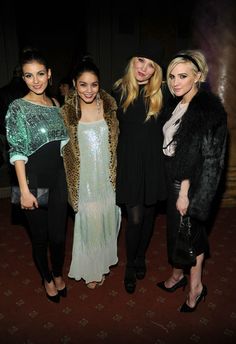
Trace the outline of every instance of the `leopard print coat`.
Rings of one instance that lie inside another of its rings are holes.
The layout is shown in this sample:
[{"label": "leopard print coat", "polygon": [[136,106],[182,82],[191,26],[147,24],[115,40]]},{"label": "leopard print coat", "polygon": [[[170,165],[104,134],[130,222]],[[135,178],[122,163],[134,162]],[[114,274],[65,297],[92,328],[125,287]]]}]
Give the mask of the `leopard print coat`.
[{"label": "leopard print coat", "polygon": [[[70,140],[63,148],[63,157],[66,174],[68,188],[69,202],[75,212],[78,212],[79,208],[79,201],[78,190],[80,175],[80,151],[78,142],[77,131],[78,121],[80,117],[80,107],[76,115],[76,93],[73,92],[67,97],[65,105],[61,108],[63,118],[69,135]],[[100,90],[100,96],[103,101],[104,114],[104,118],[108,126],[108,132],[110,156],[110,162],[109,166],[110,174],[110,180],[115,191],[116,177],[116,168],[117,164],[116,155],[116,150],[118,139],[119,130],[118,121],[116,115],[117,106],[114,98],[103,90]]]}]

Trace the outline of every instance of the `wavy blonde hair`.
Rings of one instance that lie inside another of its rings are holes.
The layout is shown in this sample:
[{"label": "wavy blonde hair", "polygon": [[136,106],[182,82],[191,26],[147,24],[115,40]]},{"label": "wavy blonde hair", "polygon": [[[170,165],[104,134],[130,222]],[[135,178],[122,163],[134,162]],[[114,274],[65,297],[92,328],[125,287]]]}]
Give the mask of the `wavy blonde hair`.
[{"label": "wavy blonde hair", "polygon": [[[161,88],[163,76],[162,69],[159,65],[152,61],[154,69],[154,73],[151,77],[148,83],[144,86],[143,95],[147,111],[147,115],[146,120],[147,120],[152,116],[157,117],[162,107],[163,103],[163,96]],[[136,57],[132,57],[125,70],[124,76],[115,82],[113,88],[121,90],[121,101],[123,101],[121,107],[125,113],[127,109],[137,98],[139,93],[139,86],[135,78],[134,73],[134,64]]]}]

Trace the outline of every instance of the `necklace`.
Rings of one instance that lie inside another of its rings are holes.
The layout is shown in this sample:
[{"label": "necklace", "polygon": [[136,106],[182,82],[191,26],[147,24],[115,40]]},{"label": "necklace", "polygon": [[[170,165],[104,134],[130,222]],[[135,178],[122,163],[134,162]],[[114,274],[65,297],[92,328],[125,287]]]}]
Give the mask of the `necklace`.
[{"label": "necklace", "polygon": [[87,103],[82,102],[80,105],[81,112],[81,116],[79,120],[85,122],[95,122],[101,119],[102,109],[102,101],[99,94],[97,94],[97,95],[93,102],[89,104]]}]

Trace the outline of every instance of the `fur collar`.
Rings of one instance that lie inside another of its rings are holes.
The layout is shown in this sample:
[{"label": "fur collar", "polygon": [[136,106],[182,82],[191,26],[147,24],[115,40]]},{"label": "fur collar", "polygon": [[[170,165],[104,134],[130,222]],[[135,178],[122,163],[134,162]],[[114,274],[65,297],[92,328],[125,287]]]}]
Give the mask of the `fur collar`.
[{"label": "fur collar", "polygon": [[[197,134],[201,134],[202,135],[206,134],[209,129],[214,131],[221,125],[226,123],[227,116],[223,106],[219,97],[208,91],[199,91],[192,99],[189,105],[187,110],[183,116],[181,123],[174,137],[174,140],[179,141],[188,139],[189,140]],[[169,114],[171,116],[173,109]]]}]

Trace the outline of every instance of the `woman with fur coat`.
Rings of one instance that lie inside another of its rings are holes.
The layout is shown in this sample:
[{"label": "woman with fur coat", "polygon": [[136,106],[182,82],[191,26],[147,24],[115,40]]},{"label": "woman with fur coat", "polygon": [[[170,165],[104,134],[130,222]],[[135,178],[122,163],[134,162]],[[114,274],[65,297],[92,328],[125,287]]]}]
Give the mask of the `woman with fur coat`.
[{"label": "woman with fur coat", "polygon": [[[216,194],[220,179],[223,170],[227,135],[227,116],[218,96],[200,87],[200,83],[206,80],[208,69],[204,55],[200,51],[190,50],[179,53],[173,58],[167,69],[167,83],[170,91],[175,97],[175,102],[166,107],[163,130],[164,137],[163,150],[165,157],[165,161],[168,189],[167,216],[167,237],[168,259],[173,268],[171,276],[166,280],[157,284],[163,291],[173,292],[181,287],[185,287],[188,282],[184,273],[185,269],[189,268],[190,289],[186,301],[180,308],[180,312],[191,312],[195,311],[199,303],[207,294],[207,288],[202,282],[202,267],[205,256],[208,250],[208,240],[205,225],[206,220],[208,219],[211,207]],[[191,224],[191,237],[197,256],[195,265],[189,267],[176,265],[173,259],[173,252],[181,216],[189,216]]]}]

